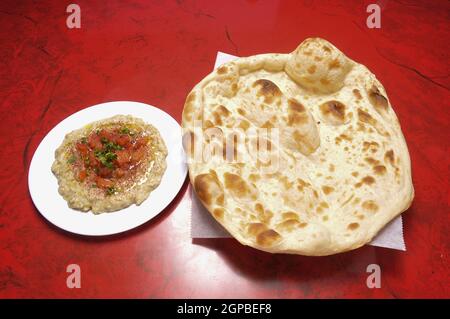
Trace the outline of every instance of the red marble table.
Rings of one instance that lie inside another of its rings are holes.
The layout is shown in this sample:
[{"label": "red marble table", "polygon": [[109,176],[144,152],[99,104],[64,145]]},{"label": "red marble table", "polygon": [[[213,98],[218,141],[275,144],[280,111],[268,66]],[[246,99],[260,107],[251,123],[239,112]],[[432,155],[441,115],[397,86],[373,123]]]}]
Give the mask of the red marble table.
[{"label": "red marble table", "polygon": [[[371,1],[152,1],[81,1],[75,1],[81,8],[81,29],[67,29],[66,24],[66,6],[73,1],[1,1],[0,6],[0,263],[0,298],[69,298],[102,297],[147,298],[223,297],[264,298],[314,298],[335,297],[368,298],[450,297],[449,266],[449,101],[450,3],[446,1],[378,1],[382,9],[380,30],[366,27],[366,7]],[[352,252],[321,258],[268,254],[242,246],[232,239],[191,240],[189,236],[189,202],[186,198],[187,182],[174,202],[155,219],[128,233],[104,238],[89,238],[68,234],[47,223],[35,208],[28,193],[27,178],[30,160],[38,144],[49,130],[73,112],[98,103],[117,100],[131,100],[157,105],[180,122],[185,96],[196,83],[212,70],[217,50],[243,56],[266,52],[291,52],[304,38],[313,36],[325,37],[353,58],[369,67],[385,86],[399,118],[410,149],[416,196],[412,206],[404,215],[406,252],[367,246]],[[66,266],[72,263],[80,264],[82,288],[69,290],[66,285]],[[368,290],[366,267],[372,263],[380,264],[382,271],[382,288]]]}]

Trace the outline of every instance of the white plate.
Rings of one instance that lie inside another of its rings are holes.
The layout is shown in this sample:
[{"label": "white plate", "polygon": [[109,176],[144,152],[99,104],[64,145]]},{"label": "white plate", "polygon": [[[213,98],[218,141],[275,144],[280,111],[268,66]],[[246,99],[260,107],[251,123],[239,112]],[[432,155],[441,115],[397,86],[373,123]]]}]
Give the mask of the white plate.
[{"label": "white plate", "polygon": [[[187,171],[185,156],[182,146],[181,129],[179,125],[170,115],[155,107],[137,102],[119,101],[100,104],[82,110],[68,117],[58,124],[47,134],[38,147],[31,161],[28,178],[29,189],[33,202],[42,215],[50,222],[60,228],[76,234],[97,236],[114,234],[126,231],[136,227],[150,220],[163,210],[176,196],[183,184],[186,177]],[[85,213],[69,208],[66,202],[58,192],[58,181],[51,171],[55,151],[62,142],[66,134],[91,122],[110,117],[118,114],[130,115],[140,118],[156,127],[161,134],[168,149],[167,167],[160,184],[140,206],[133,205],[120,211],[95,215],[90,211]]]}]

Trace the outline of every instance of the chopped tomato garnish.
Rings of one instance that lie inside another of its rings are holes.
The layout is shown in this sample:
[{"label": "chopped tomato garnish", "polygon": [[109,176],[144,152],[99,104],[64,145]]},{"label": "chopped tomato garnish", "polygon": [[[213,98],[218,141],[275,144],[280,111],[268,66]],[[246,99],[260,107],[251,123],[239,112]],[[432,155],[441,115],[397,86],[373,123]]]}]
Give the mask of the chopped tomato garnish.
[{"label": "chopped tomato garnish", "polygon": [[109,131],[105,130],[101,129],[103,130],[98,131],[97,135],[101,138],[104,138],[109,139],[111,135]]},{"label": "chopped tomato garnish", "polygon": [[109,141],[116,143],[117,143],[117,138],[120,136],[116,133],[112,132],[108,130],[101,130],[98,134],[101,140],[103,138],[108,140]]},{"label": "chopped tomato garnish", "polygon": [[130,162],[131,158],[130,152],[126,150],[118,150],[120,151],[116,151],[117,158],[116,159],[117,163],[119,166],[123,166],[128,163]]},{"label": "chopped tomato garnish", "polygon": [[78,154],[75,154],[82,164],[81,169],[77,172],[77,177],[81,182],[89,178],[88,173],[92,171],[90,181],[92,180],[100,188],[109,190],[114,188],[117,180],[128,177],[128,171],[144,159],[148,151],[147,146],[151,139],[147,136],[142,136],[128,135],[127,133],[117,129],[111,128],[107,129],[101,129],[92,133],[86,138],[82,138],[80,142],[75,144]]},{"label": "chopped tomato garnish", "polygon": [[118,137],[117,136],[116,143],[119,145],[123,147],[128,147],[130,143],[130,137],[127,135],[122,135]]},{"label": "chopped tomato garnish", "polygon": [[141,148],[134,150],[131,156],[132,163],[133,162],[138,162],[142,160],[145,156],[146,152],[146,148],[142,147]]},{"label": "chopped tomato garnish", "polygon": [[94,150],[98,150],[102,149],[103,145],[101,142],[101,140],[100,136],[94,133],[93,133],[89,135],[88,142],[89,146]]},{"label": "chopped tomato garnish", "polygon": [[114,172],[114,177],[119,178],[123,177],[126,173],[126,170],[119,168],[117,168]]},{"label": "chopped tomato garnish", "polygon": [[78,175],[80,181],[82,182],[86,179],[87,175],[87,174],[86,170],[81,170]]},{"label": "chopped tomato garnish", "polygon": [[112,176],[113,169],[105,167],[100,167],[99,169],[98,167],[98,171],[97,175],[104,178],[108,178]]},{"label": "chopped tomato garnish", "polygon": [[112,181],[101,177],[96,177],[95,181],[97,186],[100,188],[106,188],[111,187],[115,184]]},{"label": "chopped tomato garnish", "polygon": [[82,143],[77,143],[76,146],[76,148],[79,152],[81,154],[84,156],[86,156],[87,155],[89,151],[89,147],[86,144]]},{"label": "chopped tomato garnish", "polygon": [[100,163],[99,162],[94,153],[95,152],[90,151],[88,157],[89,161],[89,165],[88,166],[93,168],[98,167]]}]

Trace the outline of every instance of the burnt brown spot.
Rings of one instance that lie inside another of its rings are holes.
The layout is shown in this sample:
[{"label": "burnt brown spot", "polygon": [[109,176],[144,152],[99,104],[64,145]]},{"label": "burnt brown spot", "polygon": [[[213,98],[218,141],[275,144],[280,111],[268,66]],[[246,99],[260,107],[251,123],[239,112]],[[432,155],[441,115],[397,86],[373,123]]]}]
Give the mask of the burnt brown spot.
[{"label": "burnt brown spot", "polygon": [[216,217],[218,219],[223,219],[224,213],[224,209],[222,208],[218,208],[214,209],[213,213],[214,217]]},{"label": "burnt brown spot", "polygon": [[350,223],[347,228],[350,230],[357,230],[355,229],[359,228],[359,223]]},{"label": "burnt brown spot", "polygon": [[313,74],[315,73],[316,69],[316,65],[311,65],[307,70],[308,73]]},{"label": "burnt brown spot", "polygon": [[364,141],[363,144],[363,151],[366,151],[370,149],[372,152],[376,152],[378,147],[379,147],[379,144],[376,142],[370,142]]},{"label": "burnt brown spot", "polygon": [[394,166],[395,163],[394,152],[393,150],[390,150],[385,153],[385,158],[384,156],[385,161],[389,163]]},{"label": "burnt brown spot", "polygon": [[218,205],[223,206],[224,204],[224,195],[223,193],[221,194],[217,197],[216,202]]},{"label": "burnt brown spot", "polygon": [[297,219],[289,219],[282,222],[277,225],[278,228],[285,229],[289,231],[295,228],[300,227],[301,227],[302,222],[301,224]]},{"label": "burnt brown spot", "polygon": [[359,173],[355,171],[350,174],[355,177],[356,177],[360,174]]},{"label": "burnt brown spot", "polygon": [[215,126],[214,123],[213,123],[209,120],[207,120],[203,122],[203,129],[205,130],[211,128]]},{"label": "burnt brown spot", "polygon": [[365,184],[370,185],[374,183],[375,183],[375,179],[371,176],[367,176],[363,178],[362,178],[361,182]]},{"label": "burnt brown spot", "polygon": [[268,128],[266,129],[274,128],[274,126],[271,121],[267,120],[269,121],[267,121],[264,123],[263,124],[261,127],[262,128]]},{"label": "burnt brown spot", "polygon": [[214,119],[214,124],[218,126],[224,125],[223,124],[222,118],[220,114],[216,112],[212,112],[212,115]]},{"label": "burnt brown spot", "polygon": [[275,244],[282,239],[281,235],[274,230],[270,229],[269,229],[257,235],[256,241],[258,245],[265,247],[273,246]]},{"label": "burnt brown spot", "polygon": [[375,125],[377,122],[370,114],[362,110],[363,109],[358,109],[358,117],[361,122],[370,124],[371,125]]},{"label": "burnt brown spot", "polygon": [[378,160],[368,157],[364,158],[364,159],[368,164],[372,165],[376,165],[380,162]]},{"label": "burnt brown spot", "polygon": [[357,131],[360,131],[365,132],[366,128],[364,124],[365,123],[359,122],[357,124]]},{"label": "burnt brown spot", "polygon": [[349,141],[350,142],[352,141],[352,137],[349,136],[345,134],[341,134],[339,137],[343,140]]},{"label": "burnt brown spot", "polygon": [[225,187],[230,190],[233,194],[235,196],[239,198],[245,198],[256,199],[256,196],[251,192],[250,188],[246,182],[238,175],[226,172],[225,171],[224,176]]},{"label": "burnt brown spot", "polygon": [[194,102],[196,96],[195,92],[191,92],[187,97],[185,103],[183,111],[183,118],[187,121],[191,121],[192,119],[195,107]]},{"label": "burnt brown spot", "polygon": [[218,74],[224,74],[228,72],[228,68],[226,66],[222,66],[218,68],[217,71]]},{"label": "burnt brown spot", "polygon": [[322,59],[322,58],[318,56],[316,56],[315,55],[314,60],[318,62],[323,60]]},{"label": "burnt brown spot", "polygon": [[296,125],[304,123],[308,121],[308,117],[306,112],[305,111],[305,107],[294,99],[289,99],[288,102],[288,120],[287,124],[290,126]]},{"label": "burnt brown spot", "polygon": [[322,202],[318,205],[320,205],[320,207],[326,208],[330,208],[329,207],[328,203],[324,202]]},{"label": "burnt brown spot", "polygon": [[193,102],[195,100],[196,94],[195,92],[191,92],[188,96],[186,100],[186,102]]},{"label": "burnt brown spot", "polygon": [[362,203],[362,207],[366,210],[371,212],[375,212],[378,211],[379,208],[377,204],[372,200],[367,200]]},{"label": "burnt brown spot", "polygon": [[242,116],[245,116],[246,115],[246,111],[245,110],[241,108],[237,108],[237,112]]},{"label": "burnt brown spot", "polygon": [[299,178],[297,180],[297,189],[302,192],[304,189],[304,188],[309,186],[312,185]]},{"label": "burnt brown spot", "polygon": [[328,46],[324,46],[322,47],[324,51],[330,53],[331,51],[331,50]]},{"label": "burnt brown spot", "polygon": [[387,98],[382,95],[379,90],[377,86],[372,86],[368,93],[371,102],[375,107],[378,110],[382,110],[386,111],[388,108],[388,102]]},{"label": "burnt brown spot", "polygon": [[359,90],[357,89],[353,89],[353,93],[355,97],[359,100],[362,99],[362,96]]},{"label": "burnt brown spot", "polygon": [[321,104],[319,108],[323,115],[326,116],[331,116],[337,119],[342,123],[345,119],[345,108],[346,108],[344,104],[340,102],[335,100],[332,100]]},{"label": "burnt brown spot", "polygon": [[267,230],[268,229],[266,225],[261,223],[250,223],[247,228],[247,230],[248,234],[249,234],[256,237],[259,234]]},{"label": "burnt brown spot", "polygon": [[231,113],[225,106],[221,105],[220,105],[216,108],[216,112],[221,116],[224,117],[228,117]]},{"label": "burnt brown spot", "polygon": [[243,130],[245,131],[250,127],[250,123],[246,120],[241,120],[239,123],[238,127]]},{"label": "burnt brown spot", "polygon": [[259,214],[265,213],[264,212],[264,208],[261,203],[256,203],[255,206],[255,211]]},{"label": "burnt brown spot", "polygon": [[382,175],[386,174],[386,170],[387,171],[385,166],[383,165],[376,165],[378,166],[374,166],[373,169],[374,173],[378,175]]},{"label": "burnt brown spot", "polygon": [[302,104],[298,102],[294,99],[289,99],[288,102],[289,109],[296,112],[300,113],[305,112],[305,108]]},{"label": "burnt brown spot", "polygon": [[325,194],[327,195],[334,191],[334,188],[329,186],[324,185],[323,187],[322,185],[322,189],[324,193]]},{"label": "burnt brown spot", "polygon": [[321,78],[320,81],[321,84],[325,85],[329,85],[330,83],[330,81],[329,80],[325,78]]},{"label": "burnt brown spot", "polygon": [[292,219],[297,220],[299,219],[298,215],[294,212],[286,212],[282,213],[282,216],[283,220],[287,220],[291,219],[292,221]]},{"label": "burnt brown spot", "polygon": [[194,184],[194,188],[198,196],[202,202],[208,206],[209,205],[213,204],[213,202],[217,200],[220,196],[224,195],[222,186],[220,182],[215,174],[215,170],[214,173],[210,172],[211,173],[201,174],[195,177]]},{"label": "burnt brown spot", "polygon": [[267,103],[272,103],[274,99],[274,98],[279,97],[282,95],[281,91],[275,83],[266,79],[259,79],[253,83],[253,87],[259,86],[260,87],[257,95],[260,96],[264,96],[264,101]]},{"label": "burnt brown spot", "polygon": [[339,68],[340,66],[340,64],[338,60],[336,59],[332,60],[328,65],[329,70],[330,69]]}]

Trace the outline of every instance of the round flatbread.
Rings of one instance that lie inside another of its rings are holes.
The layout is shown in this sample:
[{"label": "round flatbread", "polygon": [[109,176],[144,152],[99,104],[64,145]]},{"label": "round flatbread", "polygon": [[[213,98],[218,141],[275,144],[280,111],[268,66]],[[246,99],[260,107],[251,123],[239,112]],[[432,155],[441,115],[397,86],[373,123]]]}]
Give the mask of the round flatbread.
[{"label": "round flatbread", "polygon": [[66,135],[62,144],[55,152],[55,160],[51,169],[58,180],[59,192],[68,203],[69,207],[82,211],[92,210],[94,214],[116,211],[127,207],[133,204],[140,205],[159,184],[166,168],[166,162],[167,150],[164,142],[156,128],[140,119],[131,116],[118,115],[110,118],[91,123],[80,129],[71,132]]},{"label": "round flatbread", "polygon": [[265,54],[241,58],[221,66],[198,83],[187,97],[183,113],[184,144],[189,160],[189,175],[197,195],[213,217],[241,243],[267,252],[309,255],[329,255],[357,248],[367,243],[391,220],[409,207],[414,195],[412,183],[409,153],[396,115],[381,84],[365,66],[350,59],[330,43],[321,38],[306,39],[291,54]]}]

